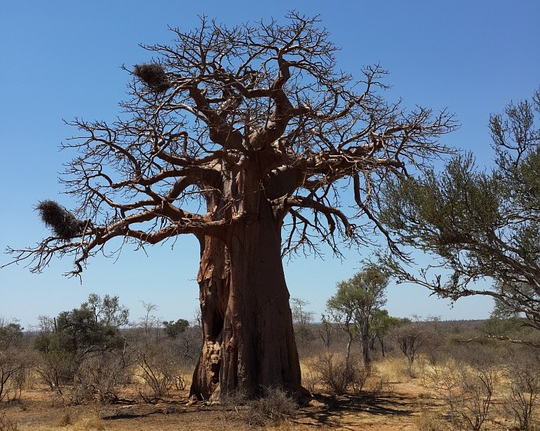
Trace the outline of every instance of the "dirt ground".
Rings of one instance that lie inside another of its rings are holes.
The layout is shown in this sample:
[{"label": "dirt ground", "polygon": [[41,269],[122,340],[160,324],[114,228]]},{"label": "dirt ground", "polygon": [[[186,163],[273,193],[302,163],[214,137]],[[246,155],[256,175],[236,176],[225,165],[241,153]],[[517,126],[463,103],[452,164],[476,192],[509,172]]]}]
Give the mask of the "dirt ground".
[{"label": "dirt ground", "polygon": [[[141,399],[107,406],[87,405],[64,405],[61,398],[53,396],[44,390],[30,390],[24,392],[21,401],[3,406],[0,410],[0,419],[3,415],[4,428],[0,423],[0,431],[97,430],[137,431],[150,430],[232,430],[239,431],[257,428],[257,424],[251,424],[250,412],[245,405],[189,405],[186,392],[171,393],[171,398],[154,404],[143,403]],[[422,392],[421,387],[411,383],[397,383],[392,385],[391,391],[367,392],[337,398],[320,394],[308,405],[299,408],[295,414],[285,421],[277,424],[270,421],[263,428],[286,430],[328,429],[337,430],[417,430],[420,416],[430,410],[438,408],[437,400]]]}]

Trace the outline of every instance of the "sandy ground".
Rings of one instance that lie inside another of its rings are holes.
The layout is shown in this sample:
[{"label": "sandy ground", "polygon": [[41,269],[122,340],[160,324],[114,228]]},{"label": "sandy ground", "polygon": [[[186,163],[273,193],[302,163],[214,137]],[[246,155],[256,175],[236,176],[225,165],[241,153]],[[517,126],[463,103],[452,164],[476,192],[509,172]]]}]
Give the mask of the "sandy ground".
[{"label": "sandy ground", "polygon": [[[61,398],[42,389],[25,391],[20,402],[3,405],[0,409],[0,417],[4,416],[4,423],[10,425],[16,424],[17,431],[58,430],[113,430],[124,431],[163,430],[245,430],[256,428],[251,422],[251,411],[244,405],[189,405],[186,392],[173,393],[170,398],[155,404],[145,403],[140,399],[133,398],[134,403],[130,403],[100,406],[90,404],[84,405],[64,405]],[[314,400],[309,405],[301,407],[294,416],[284,422],[276,424],[269,420],[264,428],[300,430],[307,429],[357,430],[418,430],[419,417],[426,412],[440,407],[436,399],[431,397],[419,386],[412,383],[392,384],[391,390],[375,393],[366,392],[337,398],[326,395],[316,395]],[[4,424],[4,429],[0,425],[0,431],[12,431]]]}]

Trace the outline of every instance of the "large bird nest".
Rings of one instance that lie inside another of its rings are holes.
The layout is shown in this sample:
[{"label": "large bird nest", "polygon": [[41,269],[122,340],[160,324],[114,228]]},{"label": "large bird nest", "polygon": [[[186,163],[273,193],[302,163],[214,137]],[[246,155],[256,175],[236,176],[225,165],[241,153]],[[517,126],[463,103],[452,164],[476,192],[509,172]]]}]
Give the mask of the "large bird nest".
[{"label": "large bird nest", "polygon": [[37,205],[37,210],[39,211],[42,221],[49,227],[50,227],[56,236],[62,239],[67,240],[74,238],[82,233],[84,226],[84,222],[78,219],[70,212],[56,202],[51,200],[44,200]]},{"label": "large bird nest", "polygon": [[154,63],[155,64],[147,64],[135,65],[133,74],[138,77],[141,81],[153,91],[157,93],[163,92],[169,89],[171,85],[167,76],[162,66]]}]

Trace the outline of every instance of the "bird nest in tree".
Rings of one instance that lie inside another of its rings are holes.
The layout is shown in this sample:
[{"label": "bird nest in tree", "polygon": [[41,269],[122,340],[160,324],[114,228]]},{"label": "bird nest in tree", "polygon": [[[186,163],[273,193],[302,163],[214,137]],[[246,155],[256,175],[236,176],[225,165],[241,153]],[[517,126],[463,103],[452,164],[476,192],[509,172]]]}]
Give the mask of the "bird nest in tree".
[{"label": "bird nest in tree", "polygon": [[56,202],[50,200],[46,200],[39,203],[37,207],[42,220],[47,226],[51,228],[56,236],[63,239],[71,239],[82,233],[84,222],[78,219],[70,212]]},{"label": "bird nest in tree", "polygon": [[170,88],[170,83],[164,70],[162,66],[158,64],[142,64],[134,66],[134,75],[136,76],[153,91],[158,93],[163,92]]}]

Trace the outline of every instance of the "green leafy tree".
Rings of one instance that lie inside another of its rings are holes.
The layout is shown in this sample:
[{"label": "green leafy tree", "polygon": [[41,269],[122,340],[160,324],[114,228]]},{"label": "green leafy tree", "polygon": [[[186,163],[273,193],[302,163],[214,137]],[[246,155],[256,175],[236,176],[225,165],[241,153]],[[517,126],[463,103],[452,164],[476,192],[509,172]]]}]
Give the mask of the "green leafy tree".
[{"label": "green leafy tree", "polygon": [[88,309],[93,313],[95,322],[101,325],[110,327],[119,328],[126,326],[129,322],[129,310],[119,303],[119,297],[106,294],[103,298],[96,294],[90,294],[87,302],[82,304],[81,309]]},{"label": "green leafy tree", "polygon": [[85,359],[92,355],[99,355],[114,351],[122,351],[125,341],[118,327],[127,324],[128,309],[118,305],[118,297],[112,297],[106,296],[102,298],[92,293],[87,301],[78,308],[68,311],[61,312],[54,320],[41,318],[45,324],[34,342],[34,347],[42,354],[42,366],[40,372],[52,389],[58,390],[63,383],[71,383],[77,371]]},{"label": "green leafy tree", "polygon": [[167,336],[173,339],[177,338],[180,334],[184,333],[189,326],[189,322],[184,319],[179,319],[176,321],[163,321],[164,330]]},{"label": "green leafy tree", "polygon": [[77,153],[62,180],[80,205],[73,214],[54,202],[44,201],[38,206],[43,220],[54,233],[36,247],[13,251],[16,261],[30,261],[35,272],[43,269],[55,255],[73,257],[75,274],[80,274],[89,258],[108,250],[111,242],[134,243],[141,248],[187,234],[195,235],[200,244],[199,281],[203,342],[191,389],[193,397],[208,399],[212,394],[242,393],[251,398],[265,393],[265,388],[279,386],[294,394],[302,394],[300,368],[282,259],[283,254],[307,251],[320,252],[321,241],[339,255],[342,244],[366,245],[374,227],[382,228],[371,210],[382,182],[448,151],[438,138],[456,128],[452,115],[419,107],[410,112],[398,102],[388,102],[382,97],[384,70],[378,66],[365,67],[359,80],[338,70],[335,59],[336,48],[316,19],[289,12],[285,25],[274,20],[231,27],[202,18],[200,27],[192,31],[173,30],[174,44],[146,46],[154,60],[127,70],[131,79],[127,101],[122,103],[122,114],[114,122],[74,120],[77,136],[64,146]]},{"label": "green leafy tree", "polygon": [[374,265],[369,265],[350,279],[338,283],[336,294],[327,301],[327,308],[334,320],[338,322],[348,334],[349,338],[346,354],[346,361],[348,365],[350,358],[350,350],[352,342],[356,337],[360,336],[364,365],[368,370],[371,364],[370,341],[373,333],[372,328],[373,316],[386,304],[385,290],[388,284],[389,277],[381,268]]},{"label": "green leafy tree", "polygon": [[374,345],[376,341],[378,341],[381,349],[381,353],[383,357],[386,355],[385,339],[392,329],[400,324],[400,319],[389,315],[388,311],[384,309],[376,309],[371,314],[370,322],[371,344],[371,349],[374,350]]},{"label": "green leafy tree", "polygon": [[540,111],[540,91],[536,91],[532,99],[509,104],[503,114],[492,115],[489,122],[495,155],[495,167],[490,171],[479,171],[471,154],[455,156],[440,173],[430,168],[422,176],[402,182],[395,181],[385,190],[381,218],[397,244],[427,252],[435,259],[433,264],[417,272],[410,270],[404,263],[407,259],[388,258],[386,262],[401,280],[419,283],[440,295],[454,300],[471,295],[482,295],[494,298],[499,309],[504,309],[506,314],[524,314],[529,324],[540,330],[540,130],[538,126],[538,115]]}]

